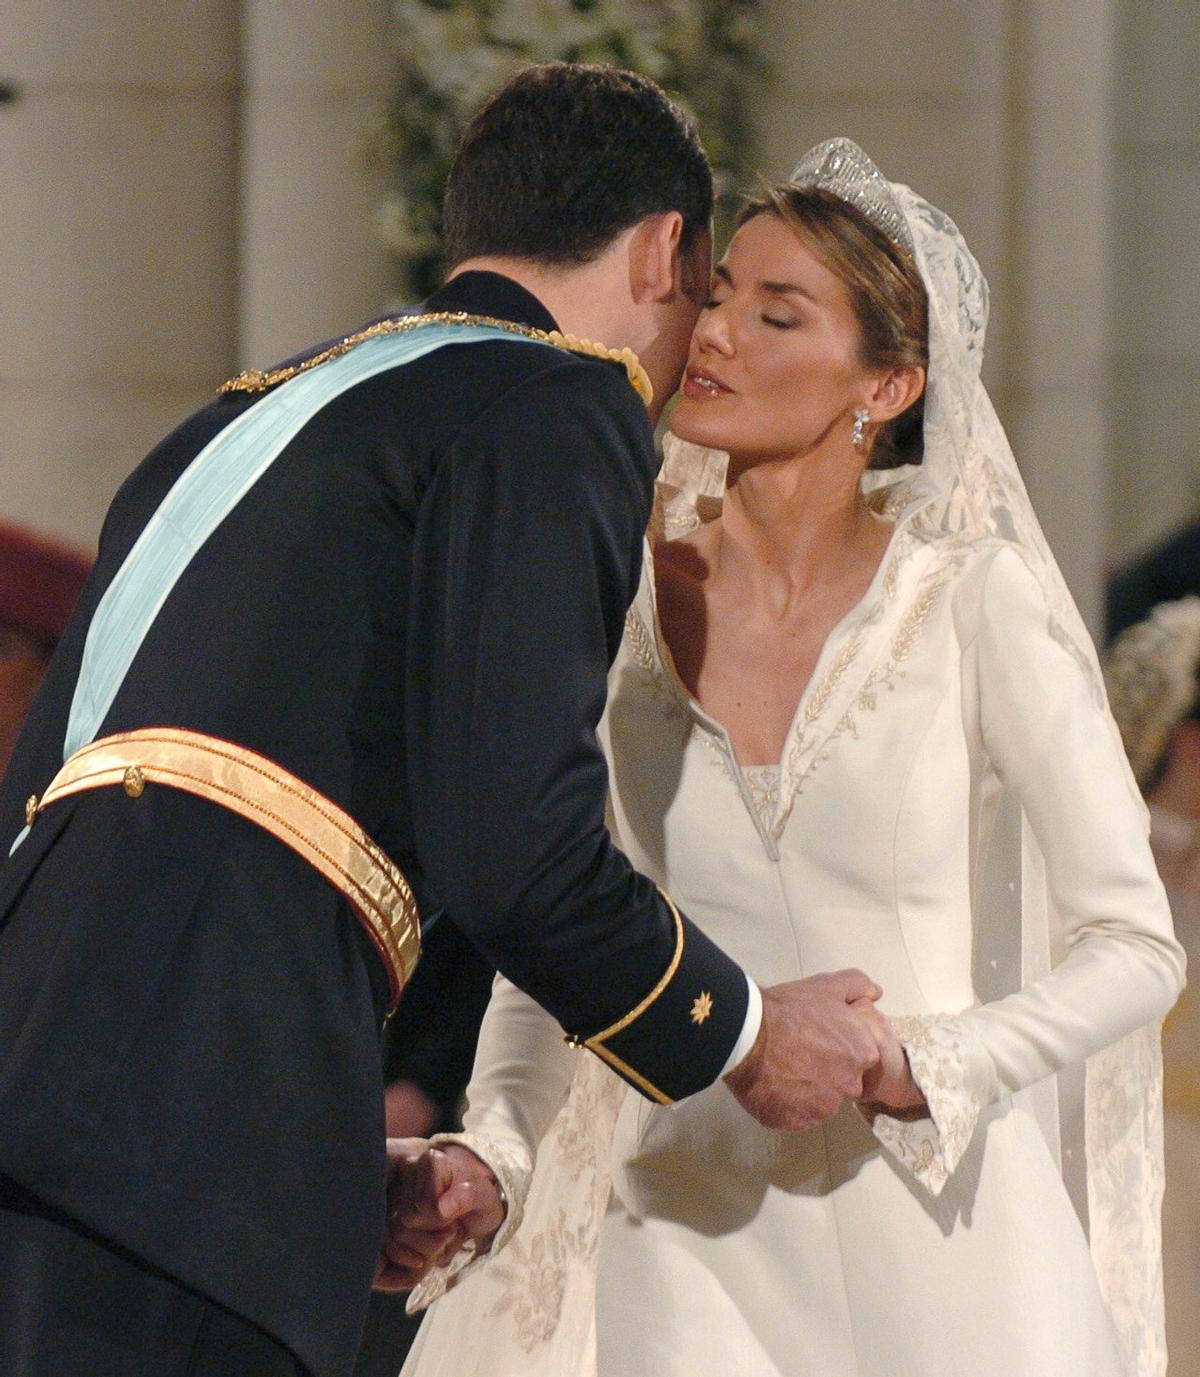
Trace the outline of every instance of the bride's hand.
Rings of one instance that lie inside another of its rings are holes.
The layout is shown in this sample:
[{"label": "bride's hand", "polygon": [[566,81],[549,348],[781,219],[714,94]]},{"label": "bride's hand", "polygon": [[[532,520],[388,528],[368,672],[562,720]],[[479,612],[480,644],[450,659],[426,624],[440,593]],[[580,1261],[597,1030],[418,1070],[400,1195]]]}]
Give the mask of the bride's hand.
[{"label": "bride's hand", "polygon": [[472,1242],[478,1251],[484,1251],[505,1218],[505,1206],[494,1174],[479,1157],[455,1143],[434,1148],[422,1139],[389,1139],[388,1144],[388,1206],[387,1229],[373,1284],[375,1290],[392,1291],[412,1289],[433,1267],[444,1266],[465,1243]]},{"label": "bride's hand", "polygon": [[900,1112],[924,1110],[926,1105],[923,1093],[913,1078],[906,1053],[896,1036],[889,1019],[870,1001],[862,1000],[854,1003],[853,1007],[861,1009],[875,1036],[880,1055],[879,1063],[864,1074],[862,1095],[859,1101],[864,1107]]}]

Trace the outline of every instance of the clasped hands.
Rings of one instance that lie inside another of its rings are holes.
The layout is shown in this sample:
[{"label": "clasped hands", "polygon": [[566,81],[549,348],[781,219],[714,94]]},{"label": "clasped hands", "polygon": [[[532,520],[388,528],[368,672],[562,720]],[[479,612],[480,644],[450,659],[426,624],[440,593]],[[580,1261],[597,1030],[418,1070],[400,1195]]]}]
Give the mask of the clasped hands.
[{"label": "clasped hands", "polygon": [[444,1265],[469,1242],[484,1252],[505,1218],[505,1205],[494,1173],[477,1155],[457,1144],[434,1145],[422,1138],[389,1138],[387,1144],[387,1225],[373,1284],[375,1290],[393,1292],[411,1289],[433,1268]]},{"label": "clasped hands", "polygon": [[[848,1101],[858,1101],[866,1110],[888,1109],[902,1114],[922,1109],[924,1101],[890,1021],[876,1008],[882,989],[861,971],[844,969],[763,989],[763,1021],[752,1051],[724,1080],[748,1113],[769,1128],[805,1131],[833,1115]],[[464,1244],[484,1252],[504,1220],[505,1206],[494,1174],[481,1159],[460,1144],[431,1145],[422,1138],[388,1140],[388,1223],[374,1284],[376,1290],[401,1291],[415,1286],[432,1268],[445,1265]]]},{"label": "clasped hands", "polygon": [[869,1110],[888,1109],[907,1114],[924,1106],[923,1094],[912,1078],[906,1054],[887,1017],[876,1008],[883,990],[860,970],[851,969],[821,974],[763,989],[763,1023],[751,1053],[724,1080],[746,1111],[767,1127],[799,1131],[810,1128],[835,1114],[845,1101],[856,1101]]}]

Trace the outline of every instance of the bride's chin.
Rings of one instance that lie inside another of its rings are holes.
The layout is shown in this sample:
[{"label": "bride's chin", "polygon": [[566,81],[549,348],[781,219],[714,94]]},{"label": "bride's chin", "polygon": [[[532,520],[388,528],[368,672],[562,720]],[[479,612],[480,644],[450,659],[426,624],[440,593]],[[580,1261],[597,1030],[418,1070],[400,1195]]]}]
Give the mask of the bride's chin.
[{"label": "bride's chin", "polygon": [[670,415],[670,429],[677,437],[691,443],[717,449],[728,450],[731,443],[736,443],[736,436],[730,434],[730,427],[715,424],[703,412],[703,403],[690,403],[685,397],[679,401]]}]

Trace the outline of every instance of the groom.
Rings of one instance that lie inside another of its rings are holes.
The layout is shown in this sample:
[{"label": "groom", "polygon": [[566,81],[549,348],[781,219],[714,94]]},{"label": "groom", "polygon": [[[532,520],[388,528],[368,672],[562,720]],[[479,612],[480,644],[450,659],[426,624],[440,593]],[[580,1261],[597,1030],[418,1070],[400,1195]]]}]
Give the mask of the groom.
[{"label": "groom", "polygon": [[6,1377],[345,1374],[352,1361],[383,1228],[384,1160],[378,1029],[414,962],[416,922],[444,914],[587,1048],[652,1099],[677,1100],[725,1075],[746,1108],[768,1124],[804,1128],[856,1093],[879,1057],[869,1023],[849,1003],[879,995],[857,972],[761,991],[613,848],[604,827],[605,768],[593,734],[627,606],[636,587],[655,468],[650,421],[676,384],[708,275],[711,178],[692,126],[652,83],[615,70],[563,65],[526,71],[488,104],[468,130],[447,190],[446,231],[452,274],[416,324],[400,317],[265,374],[244,375],[164,440],[125,483],[107,516],[96,565],[0,793],[0,921],[0,1370]]}]

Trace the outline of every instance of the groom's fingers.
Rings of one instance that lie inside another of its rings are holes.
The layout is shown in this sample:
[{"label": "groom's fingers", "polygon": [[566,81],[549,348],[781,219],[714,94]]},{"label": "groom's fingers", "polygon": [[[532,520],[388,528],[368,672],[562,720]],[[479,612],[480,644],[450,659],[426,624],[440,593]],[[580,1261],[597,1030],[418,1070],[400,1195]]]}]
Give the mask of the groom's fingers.
[{"label": "groom's fingers", "polygon": [[882,994],[879,985],[859,970],[846,970],[820,974],[762,990],[763,1016],[758,1037],[749,1055],[723,1079],[745,1109],[767,1127],[804,1130],[834,1114],[845,1100],[862,1097],[864,1076],[881,1063],[880,1043],[861,1002],[872,1002]]},{"label": "groom's fingers", "polygon": [[449,1259],[462,1243],[462,1233],[457,1227],[439,1231],[411,1230],[407,1229],[389,1233],[385,1241],[383,1252],[388,1261],[399,1267],[420,1268],[441,1264]]},{"label": "groom's fingers", "polygon": [[863,999],[874,1001],[880,1000],[883,992],[881,987],[861,970],[851,968],[823,974],[817,978],[825,982],[832,993],[850,1003]]}]

